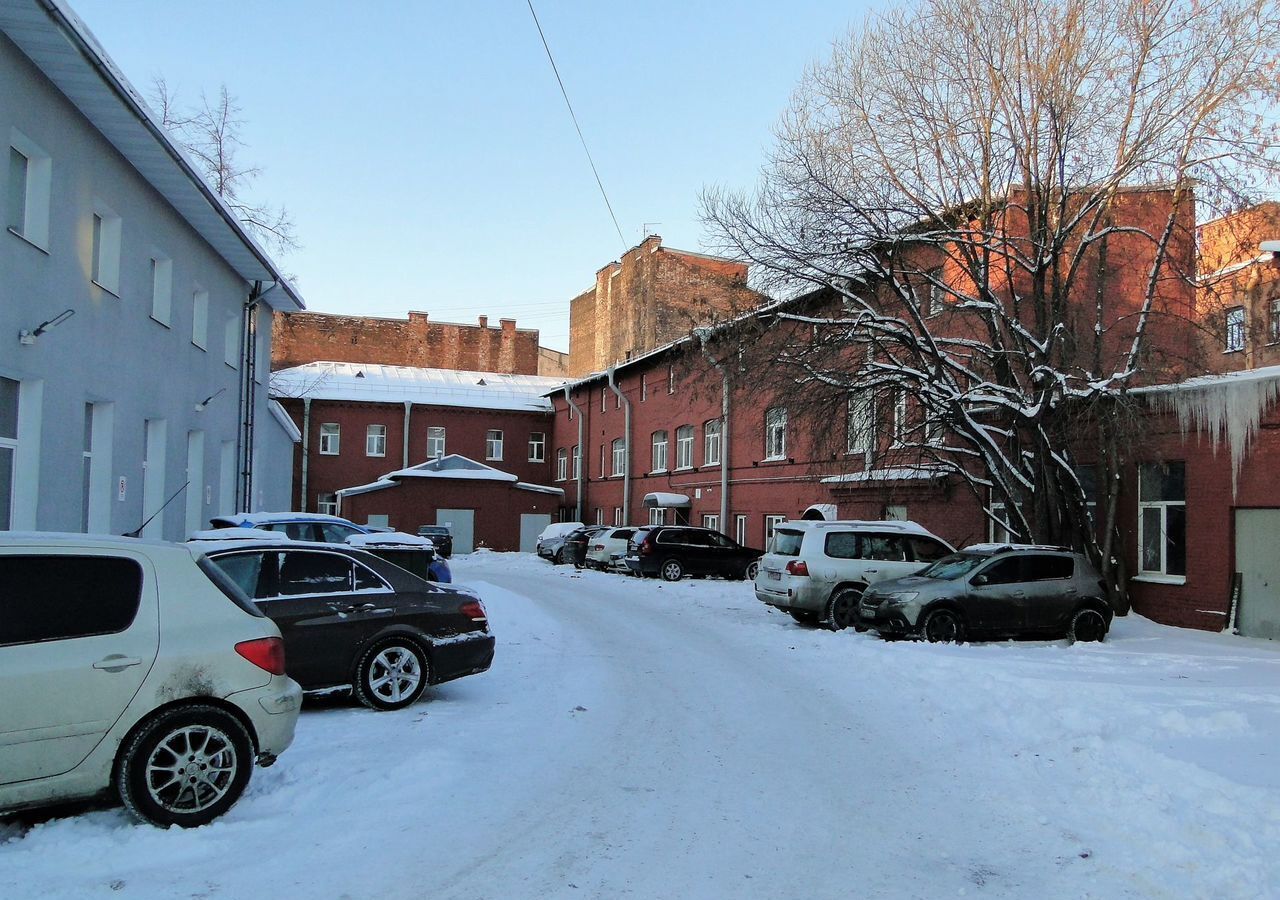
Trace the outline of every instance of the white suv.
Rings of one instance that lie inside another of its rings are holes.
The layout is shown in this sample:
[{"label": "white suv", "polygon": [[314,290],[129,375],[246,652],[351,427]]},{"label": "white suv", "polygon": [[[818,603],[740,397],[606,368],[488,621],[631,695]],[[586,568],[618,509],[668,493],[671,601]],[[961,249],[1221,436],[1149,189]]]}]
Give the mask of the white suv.
[{"label": "white suv", "polygon": [[899,521],[787,521],[776,527],[769,549],[761,559],[754,583],[757,599],[789,613],[796,621],[805,624],[821,624],[835,631],[851,626],[866,630],[857,621],[860,597],[868,585],[913,574],[954,550],[951,546],[916,523]]},{"label": "white suv", "polygon": [[246,787],[254,764],[269,765],[291,744],[302,698],[298,684],[284,674],[284,652],[279,630],[214,565],[184,545],[79,534],[0,534],[0,584],[4,585],[0,622],[0,811],[91,797],[114,787],[131,813],[155,825],[204,825],[231,807]]}]

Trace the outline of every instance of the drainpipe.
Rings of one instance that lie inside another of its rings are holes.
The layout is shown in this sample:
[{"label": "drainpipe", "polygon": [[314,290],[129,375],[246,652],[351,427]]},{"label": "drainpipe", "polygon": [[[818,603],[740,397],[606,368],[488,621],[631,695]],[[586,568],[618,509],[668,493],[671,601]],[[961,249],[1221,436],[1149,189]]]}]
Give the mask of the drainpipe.
[{"label": "drainpipe", "polygon": [[[586,522],[583,517],[584,503],[584,477],[586,468],[583,463],[585,455],[583,445],[585,421],[582,412],[572,399],[569,385],[565,385],[564,394],[567,403],[573,412],[577,413],[578,421],[578,461],[576,510],[575,521]],[[572,456],[569,464],[572,464]]]},{"label": "drainpipe", "polygon": [[311,397],[303,397],[303,416],[301,454],[300,499],[300,511],[309,512],[307,502],[309,455],[309,428]]},{"label": "drainpipe", "polygon": [[410,464],[409,457],[410,427],[410,422],[412,402],[404,402],[405,409],[404,418],[403,435],[402,468],[408,468]]},{"label": "drainpipe", "polygon": [[728,369],[707,350],[704,342],[702,348],[704,353],[713,366],[720,371],[722,378],[720,481],[721,485],[720,506],[720,520],[722,533],[728,534],[729,525],[727,518],[729,511],[729,467],[730,377]]},{"label": "drainpipe", "polygon": [[624,525],[630,525],[631,455],[631,420],[632,408],[629,400],[615,382],[616,366],[610,366],[607,371],[608,386],[619,399],[624,411],[624,469],[623,473],[624,481],[624,488],[622,508]]}]

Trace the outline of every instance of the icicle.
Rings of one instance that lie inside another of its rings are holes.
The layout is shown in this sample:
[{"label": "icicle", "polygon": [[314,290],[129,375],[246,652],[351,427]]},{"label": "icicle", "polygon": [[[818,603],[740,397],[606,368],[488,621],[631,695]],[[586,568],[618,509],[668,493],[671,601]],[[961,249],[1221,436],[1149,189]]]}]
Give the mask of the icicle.
[{"label": "icicle", "polygon": [[1220,442],[1225,440],[1231,455],[1233,498],[1237,491],[1238,475],[1249,447],[1258,430],[1262,417],[1280,396],[1280,373],[1261,376],[1255,371],[1232,376],[1197,378],[1168,390],[1157,390],[1147,395],[1154,408],[1176,414],[1184,439],[1191,429],[1208,432],[1215,456]]}]

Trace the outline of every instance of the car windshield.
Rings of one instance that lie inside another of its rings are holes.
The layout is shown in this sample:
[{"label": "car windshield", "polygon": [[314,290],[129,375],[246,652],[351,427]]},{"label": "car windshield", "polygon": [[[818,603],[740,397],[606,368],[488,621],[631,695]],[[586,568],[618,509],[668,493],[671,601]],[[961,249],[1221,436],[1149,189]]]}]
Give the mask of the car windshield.
[{"label": "car windshield", "polygon": [[988,560],[989,556],[960,553],[954,553],[943,557],[918,574],[923,577],[947,580],[953,580],[964,576]]}]

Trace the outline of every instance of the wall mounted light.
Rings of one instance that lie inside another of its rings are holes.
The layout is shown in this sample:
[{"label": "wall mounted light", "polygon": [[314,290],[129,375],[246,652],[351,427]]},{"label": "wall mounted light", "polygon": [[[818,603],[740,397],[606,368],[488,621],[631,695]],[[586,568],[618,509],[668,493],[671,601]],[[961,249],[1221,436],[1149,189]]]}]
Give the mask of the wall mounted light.
[{"label": "wall mounted light", "polygon": [[54,317],[40,324],[33,330],[19,330],[19,340],[20,344],[29,346],[35,343],[36,338],[66,321],[76,313],[74,309],[68,308]]},{"label": "wall mounted light", "polygon": [[211,401],[219,395],[227,390],[227,388],[223,387],[195,405],[194,409],[197,412],[203,412],[208,406]]}]

